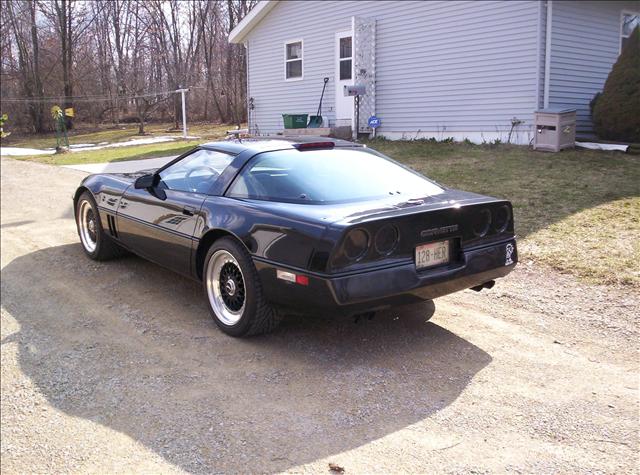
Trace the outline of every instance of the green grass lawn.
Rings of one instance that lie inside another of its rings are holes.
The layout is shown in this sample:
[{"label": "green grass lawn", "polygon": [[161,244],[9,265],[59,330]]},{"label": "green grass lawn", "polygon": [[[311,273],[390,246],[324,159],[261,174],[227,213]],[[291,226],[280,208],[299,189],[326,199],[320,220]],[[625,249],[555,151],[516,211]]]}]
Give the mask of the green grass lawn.
[{"label": "green grass lawn", "polygon": [[[188,126],[188,136],[197,136],[198,139],[181,139],[182,131],[170,129],[171,124],[150,124],[145,127],[146,135],[142,136],[138,135],[138,125],[126,125],[101,129],[82,129],[74,130],[69,133],[69,144],[98,144],[102,142],[114,143],[154,136],[176,136],[176,141],[134,146],[115,147],[89,151],[70,152],[63,154],[13,157],[19,160],[28,160],[58,165],[66,165],[139,159],[178,155],[201,143],[222,138],[226,135],[226,131],[235,127],[228,125],[215,125],[201,124]],[[54,148],[56,144],[55,134],[10,136],[2,140],[2,146],[44,149],[49,148]]]},{"label": "green grass lawn", "polygon": [[536,152],[526,147],[430,143],[425,141],[395,142],[377,140],[369,142],[370,146],[406,164],[441,183],[456,188],[508,199],[513,202],[521,261],[534,261],[564,272],[572,273],[590,281],[628,285],[640,288],[640,156],[621,153],[584,150],[579,149],[554,153]]},{"label": "green grass lawn", "polygon": [[[372,140],[369,145],[445,185],[511,200],[514,208],[521,262],[532,261],[591,281],[640,287],[640,156],[620,153],[576,149],[557,153],[541,153],[522,146],[432,143],[427,141],[398,141]],[[92,163],[177,155],[200,143],[223,137],[230,126],[191,126],[188,134],[200,136],[198,140],[169,142],[131,147],[114,148],[50,156],[18,157],[24,159],[60,165],[65,164]],[[137,137],[137,126],[74,133],[70,143],[97,143],[103,141],[122,141]],[[52,146],[51,138],[15,138],[11,141],[3,140],[3,145],[39,148]],[[150,135],[180,135],[179,131],[168,132],[166,125],[148,125]]]}]

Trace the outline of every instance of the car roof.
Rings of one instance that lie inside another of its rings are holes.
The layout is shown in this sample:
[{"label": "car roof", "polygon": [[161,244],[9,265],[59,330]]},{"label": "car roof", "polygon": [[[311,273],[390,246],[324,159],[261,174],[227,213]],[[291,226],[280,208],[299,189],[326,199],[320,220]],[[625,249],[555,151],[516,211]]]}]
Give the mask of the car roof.
[{"label": "car roof", "polygon": [[294,149],[296,145],[307,143],[333,143],[335,147],[362,147],[364,145],[340,139],[316,136],[286,136],[267,136],[247,138],[236,138],[202,144],[201,147],[221,150],[233,153],[240,153],[249,150],[253,151],[257,153],[271,151],[290,149]]}]

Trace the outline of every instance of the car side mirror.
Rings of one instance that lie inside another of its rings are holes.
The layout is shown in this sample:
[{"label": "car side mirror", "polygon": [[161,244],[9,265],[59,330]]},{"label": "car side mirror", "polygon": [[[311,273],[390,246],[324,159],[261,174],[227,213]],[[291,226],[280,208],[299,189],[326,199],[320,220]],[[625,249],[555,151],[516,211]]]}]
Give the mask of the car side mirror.
[{"label": "car side mirror", "polygon": [[160,176],[155,173],[153,174],[148,174],[138,177],[134,183],[134,189],[145,189],[152,195],[161,200],[165,200],[167,197],[166,192],[162,188],[158,187],[160,180]]},{"label": "car side mirror", "polygon": [[147,174],[139,177],[135,180],[134,185],[134,189],[148,189],[154,187],[157,183],[156,176],[158,175],[152,174]]}]

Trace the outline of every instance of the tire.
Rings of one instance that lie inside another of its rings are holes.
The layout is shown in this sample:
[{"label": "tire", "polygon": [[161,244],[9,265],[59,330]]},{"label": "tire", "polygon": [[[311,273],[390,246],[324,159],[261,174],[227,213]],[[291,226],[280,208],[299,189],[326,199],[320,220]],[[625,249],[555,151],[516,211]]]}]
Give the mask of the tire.
[{"label": "tire", "polygon": [[275,308],[265,299],[257,271],[248,252],[241,243],[230,237],[224,237],[214,242],[205,257],[203,271],[203,288],[210,312],[215,322],[220,329],[227,334],[234,337],[241,337],[271,332],[277,327],[281,320],[281,316]]},{"label": "tire", "polygon": [[99,212],[95,201],[90,192],[86,191],[79,198],[76,205],[75,215],[78,232],[83,250],[88,257],[97,261],[109,260],[122,255],[125,251],[105,233],[100,218]]}]

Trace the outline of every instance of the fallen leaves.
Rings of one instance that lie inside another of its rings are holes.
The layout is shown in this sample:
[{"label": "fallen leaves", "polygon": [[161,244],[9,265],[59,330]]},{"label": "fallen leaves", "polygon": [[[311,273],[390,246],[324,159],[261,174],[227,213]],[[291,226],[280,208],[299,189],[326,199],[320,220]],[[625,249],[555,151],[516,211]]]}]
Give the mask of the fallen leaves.
[{"label": "fallen leaves", "polygon": [[345,471],[344,467],[334,463],[329,463],[329,468],[331,472],[336,473],[345,473]]}]

